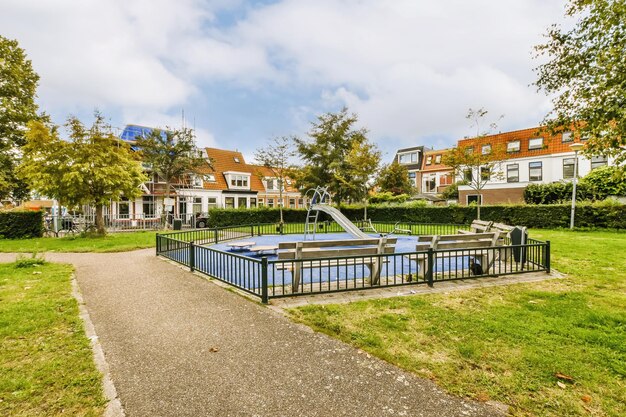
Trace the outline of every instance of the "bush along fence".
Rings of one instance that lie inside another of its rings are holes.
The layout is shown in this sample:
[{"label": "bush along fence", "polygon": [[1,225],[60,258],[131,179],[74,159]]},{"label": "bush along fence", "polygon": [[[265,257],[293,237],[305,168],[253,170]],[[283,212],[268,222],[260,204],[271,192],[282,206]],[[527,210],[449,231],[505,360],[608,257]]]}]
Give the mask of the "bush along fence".
[{"label": "bush along fence", "polygon": [[30,238],[34,238],[43,236],[44,227],[43,226],[43,211],[15,211],[4,211],[0,212],[0,238],[11,239]]},{"label": "bush along fence", "polygon": [[[544,271],[550,273],[550,243],[529,239],[523,245],[514,245],[506,238],[499,246],[439,250],[433,249],[401,253],[392,252],[361,255],[283,259],[263,257],[256,258],[218,249],[210,245],[226,241],[268,234],[303,234],[304,224],[284,224],[282,229],[277,223],[214,228],[156,234],[156,254],[174,261],[210,277],[227,283],[268,303],[271,298],[287,297],[387,287],[425,284],[433,287],[437,282]],[[404,223],[405,230],[415,230],[415,235],[451,234],[468,226],[447,224],[426,224]],[[342,231],[338,225],[328,222],[319,233]],[[391,230],[398,225],[378,223],[378,227]]]},{"label": "bush along fence", "polygon": [[[481,219],[513,225],[523,225],[529,228],[568,228],[571,204],[551,204],[549,205],[513,205],[481,206]],[[476,207],[468,206],[433,206],[421,207],[372,205],[367,208],[368,218],[375,222],[392,223],[398,222],[422,224],[433,223],[445,223],[470,224],[476,217]],[[577,227],[586,227],[626,229],[626,205],[599,203],[579,203],[577,206],[575,223]],[[209,227],[221,227],[242,224],[275,223],[279,222],[279,209],[261,208],[259,209],[214,209],[210,211]],[[304,223],[306,218],[306,209],[283,209],[285,223]],[[341,207],[342,213],[351,220],[356,221],[364,218],[364,210],[362,206]],[[321,213],[320,220],[330,220]]]}]

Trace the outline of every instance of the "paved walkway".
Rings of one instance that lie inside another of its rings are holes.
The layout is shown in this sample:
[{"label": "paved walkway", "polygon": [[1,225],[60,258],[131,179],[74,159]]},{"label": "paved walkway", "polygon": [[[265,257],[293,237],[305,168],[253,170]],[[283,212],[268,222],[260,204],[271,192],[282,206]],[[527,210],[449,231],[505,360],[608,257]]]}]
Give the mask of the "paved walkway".
[{"label": "paved walkway", "polygon": [[[112,254],[46,254],[47,260],[73,263],[76,267],[76,277],[111,370],[112,378],[127,416],[438,416],[495,416],[500,414],[491,406],[466,401],[444,394],[432,382],[418,378],[342,343],[293,323],[279,314],[155,257],[153,249]],[[0,261],[14,260],[14,256],[2,254]]]}]

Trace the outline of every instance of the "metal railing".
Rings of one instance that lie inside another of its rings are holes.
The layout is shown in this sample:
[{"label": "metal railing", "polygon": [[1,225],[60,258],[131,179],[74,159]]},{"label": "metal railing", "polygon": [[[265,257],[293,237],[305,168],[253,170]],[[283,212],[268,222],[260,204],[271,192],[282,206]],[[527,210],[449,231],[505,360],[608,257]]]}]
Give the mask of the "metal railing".
[{"label": "metal railing", "polygon": [[[534,272],[550,272],[550,243],[531,239],[520,245],[512,245],[507,240],[500,246],[473,248],[438,250],[358,256],[344,256],[317,258],[302,260],[270,260],[266,257],[257,259],[219,250],[205,245],[258,235],[284,233],[303,233],[304,224],[285,224],[277,230],[278,224],[254,224],[248,225],[164,233],[156,234],[156,254],[172,260],[215,279],[222,281],[260,298],[264,304],[275,298],[410,285],[425,284],[431,286],[438,282],[480,278]],[[412,225],[417,233],[431,234],[437,230],[456,230],[467,226],[451,225]],[[332,223],[327,225],[329,232],[336,232]],[[385,225],[389,227],[396,227],[392,224]]]}]

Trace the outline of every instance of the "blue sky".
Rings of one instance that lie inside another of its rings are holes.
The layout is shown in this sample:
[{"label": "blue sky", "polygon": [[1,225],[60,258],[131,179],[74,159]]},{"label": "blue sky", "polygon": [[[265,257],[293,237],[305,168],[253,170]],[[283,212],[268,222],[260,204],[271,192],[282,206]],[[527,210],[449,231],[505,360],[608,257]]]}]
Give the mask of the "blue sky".
[{"label": "blue sky", "polygon": [[0,6],[0,34],[19,40],[40,76],[39,104],[59,124],[71,113],[88,122],[96,107],[111,119],[111,125],[122,128],[127,122],[159,127],[180,127],[183,108],[188,126],[196,126],[200,145],[242,150],[248,158],[274,135],[305,135],[316,115],[346,107],[359,115],[359,123],[390,159],[395,149],[415,145],[446,147],[473,132],[464,116],[469,108],[487,107],[494,119],[504,113],[499,125],[502,131],[526,128],[538,124],[549,109],[549,99],[534,89],[532,49],[550,24],[563,21],[564,4],[557,0],[443,0],[436,2],[408,0],[278,0],[274,1],[124,0],[3,0]]}]

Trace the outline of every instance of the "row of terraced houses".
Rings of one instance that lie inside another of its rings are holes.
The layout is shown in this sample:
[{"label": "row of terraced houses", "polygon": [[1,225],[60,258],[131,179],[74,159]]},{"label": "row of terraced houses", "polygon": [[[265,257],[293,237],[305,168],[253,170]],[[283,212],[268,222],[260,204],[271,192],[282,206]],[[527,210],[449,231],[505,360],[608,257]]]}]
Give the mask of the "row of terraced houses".
[{"label": "row of terraced houses", "polygon": [[[580,142],[585,143],[585,138],[576,137],[570,130],[550,136],[540,126],[521,130],[459,140],[457,146],[472,152],[487,153],[499,146],[507,151],[499,168],[499,175],[494,174],[481,191],[481,196],[467,185],[459,185],[459,203],[465,205],[475,201],[482,197],[482,204],[515,203],[523,202],[523,189],[530,184],[569,181],[574,178],[574,165],[575,153],[569,148],[572,143]],[[436,195],[455,182],[463,179],[455,176],[453,170],[442,163],[443,157],[448,150],[433,150],[421,145],[398,150],[395,156],[395,161],[406,167],[413,185],[421,195]],[[578,159],[578,177],[584,176],[597,167],[608,165],[614,162],[609,158],[598,156],[588,158],[579,154]],[[471,175],[479,175],[478,171]]]},{"label": "row of terraced houses", "polygon": [[[279,207],[301,208],[306,206],[306,201],[288,179],[284,185],[282,202],[279,195],[279,181],[271,168],[247,163],[241,152],[211,148],[203,148],[204,157],[213,162],[201,168],[198,172],[177,180],[169,196],[165,195],[165,182],[154,172],[150,177],[150,181],[142,185],[143,195],[137,199],[114,202],[107,208],[107,216],[114,220],[159,219],[164,198],[168,198],[167,210],[174,218],[181,218],[190,225],[197,213],[206,213],[212,208],[236,208]],[[582,140],[568,131],[551,136],[536,127],[515,131],[459,140],[457,145],[473,152],[488,152],[497,146],[506,148],[506,156],[501,165],[502,176],[492,178],[481,192],[483,204],[512,203],[523,202],[523,189],[530,183],[546,183],[572,179],[574,175],[574,154],[569,145]],[[394,161],[407,168],[410,180],[421,197],[435,197],[447,187],[462,178],[456,178],[453,169],[443,163],[447,149],[435,150],[422,145],[397,150]],[[612,163],[610,159],[601,156],[589,158],[579,156],[579,176],[584,176],[594,168]],[[459,202],[463,206],[479,199],[477,192],[466,185],[459,185]],[[144,134],[151,129],[129,124],[120,137],[132,143],[138,134]]]}]

